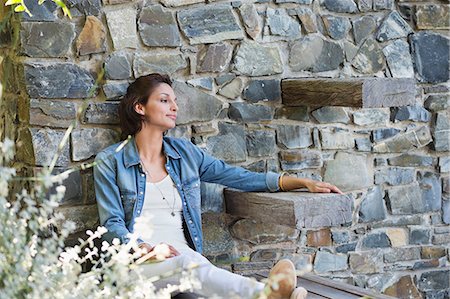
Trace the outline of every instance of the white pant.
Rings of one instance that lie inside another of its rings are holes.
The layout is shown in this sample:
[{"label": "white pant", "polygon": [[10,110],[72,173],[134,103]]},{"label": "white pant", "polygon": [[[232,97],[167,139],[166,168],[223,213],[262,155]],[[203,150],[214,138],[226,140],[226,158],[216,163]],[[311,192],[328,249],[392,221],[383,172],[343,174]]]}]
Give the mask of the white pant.
[{"label": "white pant", "polygon": [[[260,291],[264,288],[264,284],[253,279],[238,275],[217,267],[210,263],[204,256],[188,247],[176,249],[180,252],[179,256],[173,257],[158,263],[148,263],[141,265],[144,275],[150,277],[162,274],[179,269],[187,269],[192,262],[200,266],[194,269],[194,273],[201,283],[201,289],[193,290],[198,294],[205,297],[216,295],[225,298],[229,298],[231,293],[237,295],[241,298],[250,298]],[[170,283],[174,285],[178,284],[181,275],[178,274],[155,284],[156,288],[161,288]]]}]

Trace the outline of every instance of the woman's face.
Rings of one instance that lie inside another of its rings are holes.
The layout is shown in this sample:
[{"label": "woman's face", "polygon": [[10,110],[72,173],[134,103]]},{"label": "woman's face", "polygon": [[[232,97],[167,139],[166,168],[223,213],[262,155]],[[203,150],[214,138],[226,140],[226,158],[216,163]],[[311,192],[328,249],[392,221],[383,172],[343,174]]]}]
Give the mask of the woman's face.
[{"label": "woman's face", "polygon": [[157,127],[164,131],[175,127],[176,123],[177,114],[178,108],[175,95],[173,89],[169,85],[165,83],[160,83],[154,90],[149,97],[147,102],[145,105],[137,104],[135,108],[138,113],[146,116],[147,121],[144,122],[143,129],[147,126]]}]

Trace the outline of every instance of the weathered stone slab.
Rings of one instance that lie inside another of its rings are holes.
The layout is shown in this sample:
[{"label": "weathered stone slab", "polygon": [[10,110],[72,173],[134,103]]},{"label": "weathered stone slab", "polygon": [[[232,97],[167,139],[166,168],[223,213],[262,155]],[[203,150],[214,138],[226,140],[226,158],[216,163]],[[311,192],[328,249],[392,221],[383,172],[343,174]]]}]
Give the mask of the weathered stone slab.
[{"label": "weathered stone slab", "polygon": [[415,95],[416,91],[415,82],[413,79],[372,78],[368,79],[341,79],[337,80],[333,79],[284,79],[281,83],[283,104],[289,106],[343,106],[369,108],[384,107],[395,107],[415,104]]},{"label": "weathered stone slab", "polygon": [[441,173],[443,173],[450,172],[450,156],[439,157],[439,169]]},{"label": "weathered stone slab", "polygon": [[246,122],[255,122],[271,120],[273,119],[273,108],[268,106],[238,102],[239,103],[231,103],[229,109],[228,114],[230,118],[237,121]]},{"label": "weathered stone slab", "polygon": [[421,30],[426,29],[450,29],[449,5],[429,4],[420,4],[416,6],[415,13],[415,20],[417,28]]},{"label": "weathered stone slab", "polygon": [[235,39],[243,39],[244,35],[235,18],[229,5],[210,5],[197,8],[182,10],[179,11],[177,15],[180,27],[191,44],[208,43],[214,43],[222,40]]},{"label": "weathered stone slab", "polygon": [[278,48],[274,46],[262,46],[255,42],[251,42],[244,41],[240,45],[234,57],[234,68],[238,74],[253,76],[260,76],[276,74],[283,72],[283,66]]},{"label": "weathered stone slab", "polygon": [[433,271],[422,273],[419,279],[418,280],[418,288],[422,291],[426,291],[441,290],[449,288],[450,282],[450,272],[447,268],[447,270],[443,270]]},{"label": "weathered stone slab", "polygon": [[368,161],[368,156],[357,154],[350,154],[343,152],[338,152],[336,155],[334,160],[326,162],[325,168],[324,181],[325,181],[338,186],[342,190],[351,190],[367,188],[373,185],[373,174],[372,163]]},{"label": "weathered stone slab", "polygon": [[[233,47],[229,44],[220,42],[222,43],[212,44],[202,48],[202,50],[198,53],[197,62],[197,72],[222,72],[227,69],[232,55]],[[221,86],[222,84],[217,83]]]},{"label": "weathered stone slab", "polygon": [[383,48],[383,52],[386,58],[389,69],[391,73],[393,78],[414,78],[414,72],[412,60],[409,49],[409,44],[405,41],[400,39],[395,41]]},{"label": "weathered stone slab", "polygon": [[75,104],[71,102],[55,101],[35,99],[31,99],[30,102],[30,113],[29,113],[31,125],[47,126],[54,127],[65,128],[69,127],[71,123],[75,120],[76,116],[76,109]]},{"label": "weathered stone slab", "polygon": [[381,184],[386,183],[392,186],[402,185],[412,183],[415,179],[415,172],[414,168],[406,168],[392,167],[390,168],[381,169],[375,171],[375,184]]},{"label": "weathered stone slab", "polygon": [[88,16],[92,15],[93,16],[98,16],[102,10],[102,5],[101,0],[68,0],[67,5],[70,9],[72,15],[75,16],[80,16],[84,15]]},{"label": "weathered stone slab", "polygon": [[98,128],[87,128],[83,129],[78,129],[74,130],[71,134],[72,161],[80,161],[88,159],[94,156],[99,152],[108,146],[115,143],[119,141],[119,134],[115,131],[110,129]]},{"label": "weathered stone slab", "polygon": [[376,35],[377,40],[382,42],[393,39],[407,37],[413,31],[409,25],[401,16],[397,11],[392,11],[385,19],[379,29]]},{"label": "weathered stone slab", "polygon": [[382,248],[386,248],[391,247],[391,242],[388,236],[385,232],[376,232],[365,235],[360,242],[361,244],[361,248],[363,249]]},{"label": "weathered stone slab", "polygon": [[384,59],[382,51],[379,45],[373,38],[369,37],[363,42],[358,51],[351,62],[351,63],[358,71],[362,73],[367,74],[375,73],[382,70],[384,67]]},{"label": "weathered stone slab", "polygon": [[294,39],[300,37],[300,26],[297,21],[296,21],[288,15],[285,9],[273,9],[268,7],[266,11],[266,23],[269,28],[272,35],[279,36],[283,37],[287,39]]},{"label": "weathered stone slab", "polygon": [[39,5],[37,1],[31,0],[25,0],[24,2],[28,9],[32,12],[31,16],[25,12],[21,16],[23,21],[35,21],[33,22],[42,21],[55,21],[57,18],[55,13],[58,7],[53,1],[46,1]]},{"label": "weathered stone slab", "polygon": [[270,244],[287,241],[294,241],[298,236],[300,232],[296,229],[291,227],[279,225],[262,221],[258,221],[250,219],[243,219],[238,221],[231,227],[230,231],[233,236],[238,239],[247,241],[253,244]]},{"label": "weathered stone slab", "polygon": [[415,33],[411,38],[411,45],[415,68],[420,80],[423,82],[436,83],[449,81],[449,62],[450,40],[449,38],[439,34],[423,31],[424,32]]},{"label": "weathered stone slab", "polygon": [[84,232],[87,230],[95,230],[96,226],[98,226],[99,222],[97,206],[96,204],[92,205],[84,205],[65,207],[61,207],[57,208],[57,212],[62,213],[64,217],[64,220],[56,222],[56,226],[58,231],[62,229],[63,221],[71,221],[75,223],[75,229],[72,234]]},{"label": "weathered stone slab", "polygon": [[337,16],[329,15],[323,15],[322,20],[324,24],[328,34],[330,37],[336,40],[342,39],[346,37],[351,27],[350,20],[346,17]]},{"label": "weathered stone slab", "polygon": [[311,113],[314,118],[320,123],[341,123],[348,124],[350,121],[350,119],[347,112],[344,108],[340,107],[331,107],[325,106],[327,107],[322,107],[316,110],[315,110]]},{"label": "weathered stone slab", "polygon": [[102,103],[90,103],[86,109],[84,117],[84,122],[92,124],[119,124],[118,110],[119,104],[114,102],[104,102]]},{"label": "weathered stone slab", "polygon": [[441,209],[442,197],[442,188],[441,181],[439,175],[432,172],[424,171],[419,171],[417,175],[417,180],[422,191],[422,200],[426,205],[427,209],[431,211],[437,211]]},{"label": "weathered stone slab", "polygon": [[338,1],[332,0],[325,0],[323,3],[326,9],[333,12],[346,13],[357,13],[358,9],[354,1],[352,0],[342,0]]},{"label": "weathered stone slab", "polygon": [[307,33],[312,33],[317,32],[317,25],[316,16],[310,8],[305,8],[301,7],[303,8],[299,8],[296,10],[298,18],[299,18],[301,23],[303,27]]},{"label": "weathered stone slab", "polygon": [[423,147],[428,144],[432,141],[430,130],[427,126],[423,126],[416,129],[407,131],[408,132],[398,134],[391,138],[385,140],[381,142],[375,144],[373,147],[374,152],[382,153],[391,152],[407,152],[414,149]]},{"label": "weathered stone slab", "polygon": [[405,186],[397,186],[387,190],[387,204],[392,214],[396,215],[400,215],[420,213],[428,212],[433,211],[433,207],[432,203],[427,202],[425,198],[422,195],[422,191],[417,183],[411,185]]},{"label": "weathered stone slab", "polygon": [[[49,166],[53,158],[57,151],[59,144],[62,140],[65,133],[64,131],[59,131],[48,129],[29,128],[32,140],[32,144],[34,152],[34,164],[37,166]],[[67,166],[70,161],[69,146],[67,142],[64,147],[56,162],[55,166]]]},{"label": "weathered stone slab", "polygon": [[107,100],[118,100],[122,98],[126,93],[129,83],[127,82],[121,82],[107,81],[103,86],[102,88]]},{"label": "weathered stone slab", "polygon": [[355,44],[359,44],[374,32],[377,26],[375,19],[371,16],[363,16],[353,21],[353,33],[355,40]]},{"label": "weathered stone slab", "polygon": [[372,131],[372,139],[374,142],[378,142],[380,141],[394,136],[401,132],[401,130],[400,129],[392,128],[381,128]]},{"label": "weathered stone slab", "polygon": [[403,228],[387,228],[386,230],[386,234],[388,237],[390,241],[392,247],[403,247],[407,245],[408,241],[408,236],[407,229]]},{"label": "weathered stone slab", "polygon": [[305,70],[315,72],[320,72],[333,70],[338,68],[344,62],[344,52],[341,46],[337,43],[328,41],[317,35],[308,35],[295,42],[291,45],[289,56],[289,65],[293,71],[300,71]]},{"label": "weathered stone slab", "polygon": [[412,154],[402,154],[402,155],[390,158],[388,158],[388,161],[389,165],[393,166],[410,167],[427,166],[431,166],[433,163],[433,158],[429,156],[423,156]]},{"label": "weathered stone slab", "polygon": [[144,44],[151,47],[160,47],[164,46],[171,47],[176,47],[181,45],[181,38],[175,18],[172,12],[166,10],[160,5],[152,5],[143,8],[141,11],[138,22],[139,29],[139,33]]},{"label": "weathered stone slab", "polygon": [[[222,102],[214,97],[196,88],[191,87],[184,83],[177,81],[175,81],[172,86],[174,90],[178,100],[177,104],[180,111],[184,111],[184,113],[180,113],[177,119],[177,124],[184,124],[196,121],[210,121],[216,117],[222,107]],[[201,107],[201,109],[197,108]]]},{"label": "weathered stone slab", "polygon": [[109,10],[105,12],[107,23],[112,40],[113,44],[115,50],[126,48],[131,48],[136,49],[138,45],[137,31],[136,27],[136,9],[129,7],[131,8],[122,8],[114,10]]},{"label": "weathered stone slab", "polygon": [[386,218],[386,211],[383,202],[383,194],[379,185],[369,189],[367,193],[361,203],[359,211],[359,218],[361,222],[369,222],[378,221],[382,220]]},{"label": "weathered stone slab", "polygon": [[300,148],[306,148],[312,145],[311,131],[309,127],[290,125],[278,125],[277,128],[277,139],[278,143],[282,144],[285,148],[289,149]]},{"label": "weathered stone slab", "polygon": [[308,122],[309,120],[308,108],[305,106],[300,106],[298,107],[282,107],[276,110],[275,117],[277,119],[288,119],[300,121]]},{"label": "weathered stone slab", "polygon": [[[431,232],[429,228],[426,228],[418,226],[414,227],[414,226],[409,228],[409,243],[412,244],[416,245],[425,244],[429,244],[430,242],[430,238]],[[421,258],[425,258],[427,257],[423,257]]]},{"label": "weathered stone slab", "polygon": [[275,138],[275,132],[271,131],[257,130],[252,131],[248,131],[246,135],[246,141],[248,153],[250,157],[256,157],[271,156],[275,154],[276,147]]},{"label": "weathered stone slab", "polygon": [[327,150],[332,149],[349,149],[354,148],[355,144],[354,138],[348,130],[336,127],[326,128],[320,129],[320,134],[322,150],[323,149]]},{"label": "weathered stone slab", "polygon": [[214,213],[203,213],[202,216],[202,223],[204,243],[204,251],[205,255],[216,254],[223,254],[230,253],[233,249],[234,245],[233,240],[228,228],[228,216],[224,214]]},{"label": "weathered stone slab", "polygon": [[385,289],[383,293],[389,296],[391,296],[397,298],[421,298],[422,296],[421,294],[414,283],[414,282],[410,275],[407,275],[402,277],[396,282],[392,285]]},{"label": "weathered stone slab", "polygon": [[33,63],[25,63],[25,78],[26,86],[29,96],[33,98],[83,98],[97,94],[96,92],[91,90],[94,86],[95,80],[89,72],[72,63],[45,64]]},{"label": "weathered stone slab", "polygon": [[317,273],[322,273],[334,271],[339,271],[348,269],[347,256],[343,254],[334,254],[323,251],[319,251],[316,255],[314,262],[314,271]]},{"label": "weathered stone slab", "polygon": [[75,37],[75,27],[73,24],[64,22],[22,22],[20,33],[22,49],[23,53],[31,57],[65,57]]},{"label": "weathered stone slab", "polygon": [[433,125],[432,132],[434,140],[433,143],[435,151],[450,151],[450,113],[447,111],[442,111],[436,113],[436,119]]},{"label": "weathered stone slab", "polygon": [[119,53],[114,53],[107,58],[105,62],[105,72],[108,79],[118,80],[131,78],[132,74],[131,69],[131,62],[129,56],[124,53],[118,52]]},{"label": "weathered stone slab", "polygon": [[179,70],[185,68],[187,65],[186,61],[181,54],[174,53],[168,54],[150,54],[148,53],[144,54],[135,54],[134,59],[133,67],[135,78],[152,73],[161,73],[170,74],[174,73]]},{"label": "weathered stone slab", "polygon": [[306,245],[310,247],[332,246],[331,232],[329,228],[323,228],[325,229],[315,230],[311,230],[307,232],[306,239],[307,237]]},{"label": "weathered stone slab", "polygon": [[234,100],[241,95],[241,93],[243,89],[243,82],[242,78],[238,77],[234,79],[229,83],[220,88],[218,93],[221,95]]},{"label": "weathered stone slab", "polygon": [[409,120],[417,122],[428,122],[431,118],[431,113],[421,106],[419,105],[415,105],[413,106],[409,106],[399,107],[393,108],[392,113],[393,118],[395,122],[400,121]]},{"label": "weathered stone slab", "polygon": [[202,88],[206,90],[213,90],[213,79],[210,77],[202,77],[204,78],[199,78],[188,80],[187,83],[192,86]]},{"label": "weathered stone slab", "polygon": [[219,123],[219,135],[210,137],[208,138],[206,146],[206,150],[215,157],[221,159],[225,161],[234,163],[238,162],[242,162],[246,160],[246,155],[247,151],[246,146],[245,135],[243,126],[234,124],[223,123]]},{"label": "weathered stone slab", "polygon": [[84,55],[96,53],[100,53],[105,51],[106,30],[102,23],[97,17],[93,16],[87,16],[84,26],[80,34],[77,39],[76,43],[77,53],[80,55]]},{"label": "weathered stone slab", "polygon": [[361,126],[382,125],[386,125],[389,120],[390,115],[389,110],[383,109],[362,109],[364,110],[360,110],[353,113],[353,120],[355,124]]},{"label": "weathered stone slab", "polygon": [[296,150],[286,150],[280,152],[281,167],[284,171],[293,170],[299,170],[307,168],[317,168],[322,166],[322,159],[320,151]]},{"label": "weathered stone slab", "polygon": [[424,107],[432,112],[436,112],[441,110],[445,110],[450,108],[450,94],[443,94],[441,95],[431,95],[427,97],[424,103]]},{"label": "weathered stone slab", "polygon": [[259,19],[258,14],[254,5],[252,4],[244,4],[239,7],[239,11],[243,21],[246,32],[254,41],[261,31],[261,27],[258,20]]},{"label": "weathered stone slab", "polygon": [[272,79],[273,80],[252,80],[249,84],[244,90],[243,94],[243,98],[248,101],[252,102],[265,101],[269,101],[269,102],[281,100],[281,93],[280,80],[276,80]]},{"label": "weathered stone slab", "polygon": [[350,268],[353,273],[364,274],[369,274],[378,273],[382,272],[383,268],[383,253],[380,251],[367,251],[365,252],[351,252],[349,255],[349,262]]},{"label": "weathered stone slab", "polygon": [[284,225],[294,228],[311,228],[327,226],[333,226],[346,223],[351,221],[351,214],[352,200],[348,197],[344,195],[334,194],[323,194],[304,192],[261,193],[243,192],[227,189],[225,191],[226,210],[229,214],[241,217],[249,218],[275,224]]}]

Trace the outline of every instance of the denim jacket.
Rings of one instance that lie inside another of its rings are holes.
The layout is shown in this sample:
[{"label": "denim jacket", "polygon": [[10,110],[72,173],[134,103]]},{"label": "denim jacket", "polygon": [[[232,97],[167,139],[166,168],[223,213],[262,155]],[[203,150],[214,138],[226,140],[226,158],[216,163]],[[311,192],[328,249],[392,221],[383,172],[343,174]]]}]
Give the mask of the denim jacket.
[{"label": "denim jacket", "polygon": [[[270,172],[266,173],[255,173],[242,168],[229,165],[211,156],[187,140],[168,137],[163,137],[163,150],[166,156],[165,168],[174,182],[182,200],[184,227],[187,227],[187,234],[190,238],[196,251],[202,253],[202,232],[200,186],[200,181],[220,184],[245,191],[278,191],[278,184],[279,174]],[[133,231],[133,227],[135,220],[141,213],[143,207],[146,182],[146,176],[140,163],[140,159],[134,138],[132,138],[121,148],[119,143],[110,146],[99,153],[94,160],[98,163],[94,168],[94,182],[99,215],[101,225],[106,227],[108,231],[104,237],[110,243],[113,238],[117,238],[123,243],[127,243],[129,239],[128,234]],[[137,242],[143,242],[139,238]]]}]

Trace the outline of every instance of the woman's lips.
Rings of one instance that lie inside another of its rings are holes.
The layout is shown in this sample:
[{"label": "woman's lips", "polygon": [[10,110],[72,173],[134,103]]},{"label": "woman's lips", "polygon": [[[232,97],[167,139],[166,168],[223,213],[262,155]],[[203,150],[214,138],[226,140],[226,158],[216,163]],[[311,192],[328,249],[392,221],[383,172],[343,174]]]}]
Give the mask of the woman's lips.
[{"label": "woman's lips", "polygon": [[177,116],[175,115],[167,115],[168,117],[174,120],[176,120]]}]

